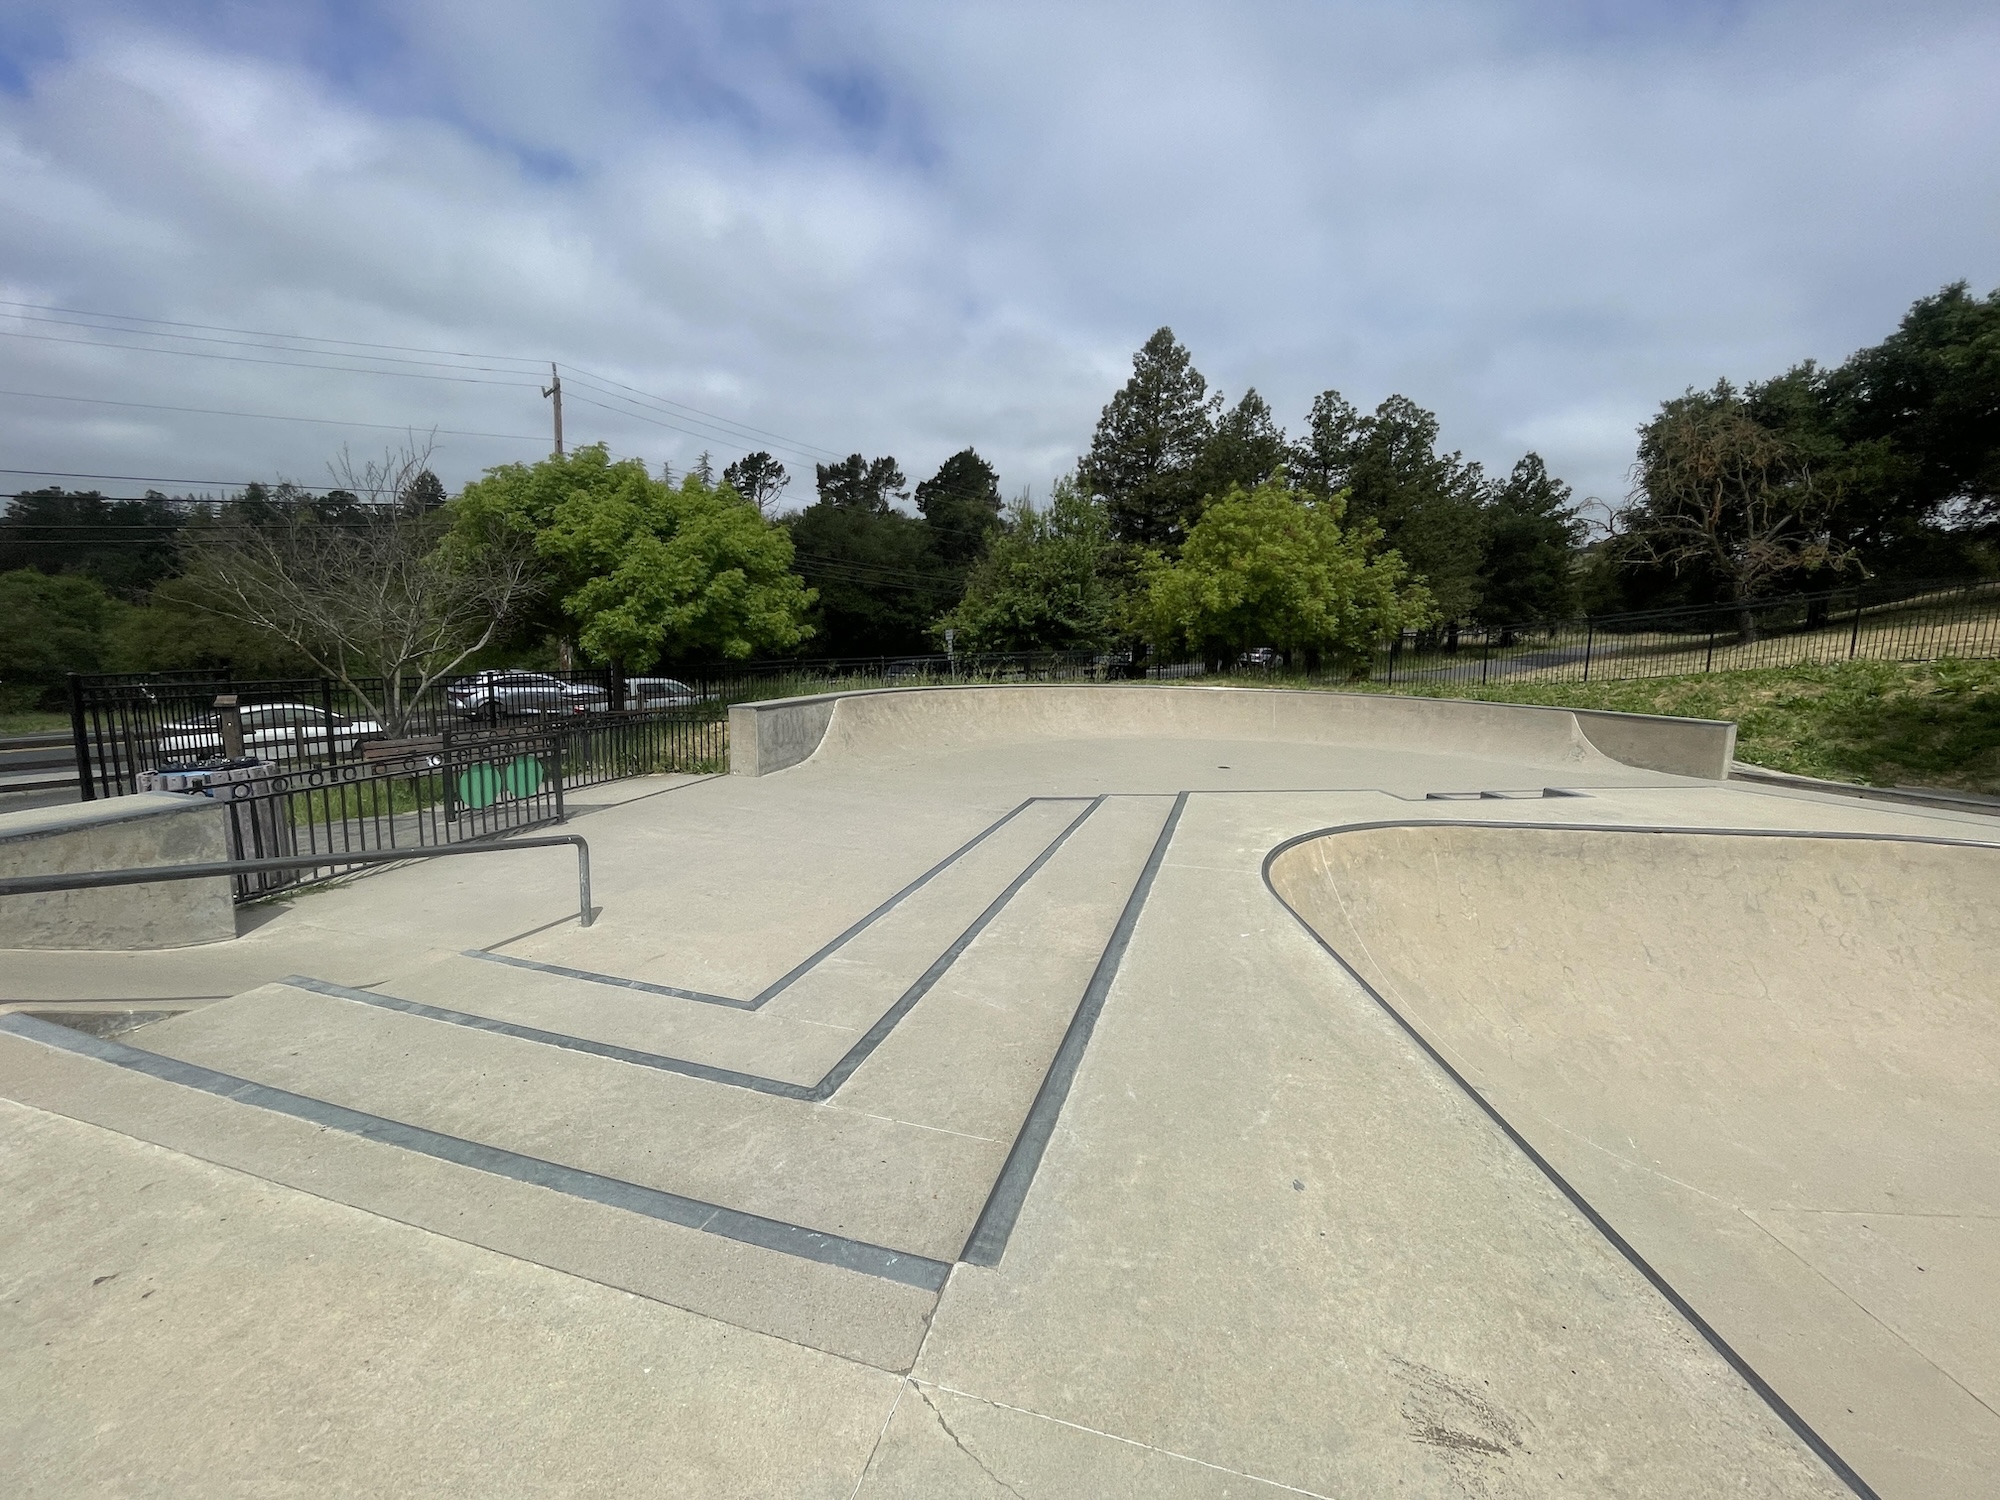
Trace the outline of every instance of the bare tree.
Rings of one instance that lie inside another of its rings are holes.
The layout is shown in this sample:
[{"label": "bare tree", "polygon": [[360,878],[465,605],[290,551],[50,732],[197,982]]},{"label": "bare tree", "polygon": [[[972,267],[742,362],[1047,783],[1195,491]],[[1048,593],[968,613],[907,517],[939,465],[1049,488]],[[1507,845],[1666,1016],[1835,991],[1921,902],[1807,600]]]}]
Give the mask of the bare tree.
[{"label": "bare tree", "polygon": [[333,508],[300,498],[255,521],[227,515],[188,530],[183,546],[184,570],[202,607],[276,635],[350,690],[391,737],[402,737],[423,694],[484,646],[534,593],[532,558],[523,545],[497,537],[477,548],[451,536],[445,515],[404,503],[428,467],[431,448],[414,444],[357,463],[346,451],[330,465],[340,490],[364,503]]},{"label": "bare tree", "polygon": [[1742,397],[1725,381],[1708,392],[1690,392],[1671,402],[1642,430],[1632,492],[1619,522],[1626,554],[1675,570],[1706,569],[1721,583],[1737,609],[1739,640],[1756,640],[1756,618],[1749,605],[1780,578],[1826,569],[1836,573],[1854,565],[1854,554],[1833,544],[1827,528],[1838,494],[1819,480],[1792,442],[1754,419]]}]

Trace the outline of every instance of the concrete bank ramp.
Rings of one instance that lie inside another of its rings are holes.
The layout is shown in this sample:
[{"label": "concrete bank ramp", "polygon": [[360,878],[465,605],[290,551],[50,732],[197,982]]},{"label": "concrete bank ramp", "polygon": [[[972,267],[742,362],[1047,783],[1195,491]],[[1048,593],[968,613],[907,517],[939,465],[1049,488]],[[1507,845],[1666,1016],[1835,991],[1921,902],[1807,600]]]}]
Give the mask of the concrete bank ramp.
[{"label": "concrete bank ramp", "polygon": [[886,689],[739,705],[731,710],[732,770],[739,774],[764,775],[809,760],[826,763],[887,760],[995,743],[1116,739],[1271,741],[1480,756],[1520,764],[1557,766],[1617,762],[1676,774],[1723,778],[1734,747],[1734,726],[1722,722],[1362,693],[1152,684],[1035,684]]},{"label": "concrete bank ramp", "polygon": [[1332,830],[1283,845],[1266,866],[1271,888],[1376,995],[1517,1132],[1883,1497],[1991,1496],[2000,1461],[2000,1175],[2000,846],[1932,840],[1464,825]]}]

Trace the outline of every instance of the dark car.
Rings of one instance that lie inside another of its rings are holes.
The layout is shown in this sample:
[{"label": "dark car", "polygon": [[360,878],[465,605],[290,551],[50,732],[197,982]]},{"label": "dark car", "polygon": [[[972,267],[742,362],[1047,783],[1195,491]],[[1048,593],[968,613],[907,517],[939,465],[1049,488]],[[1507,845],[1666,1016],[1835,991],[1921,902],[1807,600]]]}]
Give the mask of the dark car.
[{"label": "dark car", "polygon": [[511,717],[530,717],[601,712],[608,708],[608,693],[593,685],[572,683],[548,674],[508,669],[485,670],[450,685],[445,698],[451,711],[467,718],[493,720]]}]

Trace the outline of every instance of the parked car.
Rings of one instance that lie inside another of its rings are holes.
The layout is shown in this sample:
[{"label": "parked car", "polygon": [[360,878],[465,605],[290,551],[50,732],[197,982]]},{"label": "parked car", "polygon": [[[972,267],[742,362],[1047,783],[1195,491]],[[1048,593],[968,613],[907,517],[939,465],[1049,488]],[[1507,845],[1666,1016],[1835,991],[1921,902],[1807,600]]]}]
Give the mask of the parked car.
[{"label": "parked car", "polygon": [[704,701],[706,696],[682,681],[667,677],[633,677],[626,680],[625,707],[630,710],[688,707]]},{"label": "parked car", "polygon": [[[267,761],[350,755],[361,741],[382,737],[381,725],[372,720],[331,715],[319,706],[291,703],[248,704],[239,709],[245,754]],[[200,759],[222,755],[223,746],[218,714],[212,712],[163,727],[158,749],[164,759]]]},{"label": "parked car", "polygon": [[526,717],[601,712],[608,708],[608,693],[593,685],[572,683],[547,674],[519,670],[497,669],[480,672],[448,686],[445,699],[452,712],[467,718],[493,720],[509,717]]}]

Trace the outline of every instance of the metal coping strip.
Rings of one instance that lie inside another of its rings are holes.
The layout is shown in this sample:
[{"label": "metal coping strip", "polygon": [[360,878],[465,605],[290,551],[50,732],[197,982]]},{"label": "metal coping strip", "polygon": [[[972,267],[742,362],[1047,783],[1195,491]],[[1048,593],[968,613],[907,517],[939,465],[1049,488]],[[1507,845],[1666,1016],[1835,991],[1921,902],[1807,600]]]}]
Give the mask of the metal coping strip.
[{"label": "metal coping strip", "polygon": [[741,1010],[756,1011],[1006,825],[1037,802],[1089,800],[1079,796],[1035,796],[1026,799],[949,854],[750,999],[742,999],[516,957],[485,949],[464,950],[462,956],[602,985]]},{"label": "metal coping strip", "polygon": [[1875,1491],[1633,1245],[1545,1158],[1484,1094],[1467,1079],[1419,1029],[1393,1005],[1279,893],[1271,879],[1272,865],[1289,850],[1310,842],[1347,833],[1396,828],[1462,828],[1720,837],[1806,838],[1839,841],[1894,842],[2000,850],[2000,843],[1929,836],[1837,831],[1553,823],[1480,820],[1411,819],[1327,827],[1289,838],[1272,849],[1261,864],[1265,887],[1310,936],[1459,1089],[1563,1195],[1605,1239],[1653,1286],[1816,1456],[1861,1500],[1880,1500]]},{"label": "metal coping strip", "polygon": [[959,1259],[988,1268],[1000,1263],[1097,1022],[1190,795],[1184,790],[1177,795],[1150,854],[1132,890]]},{"label": "metal coping strip", "polygon": [[782,1253],[934,1292],[941,1291],[951,1269],[948,1263],[776,1220],[466,1140],[293,1093],[18,1014],[0,1015],[0,1029],[39,1043],[238,1102],[481,1171]]}]

